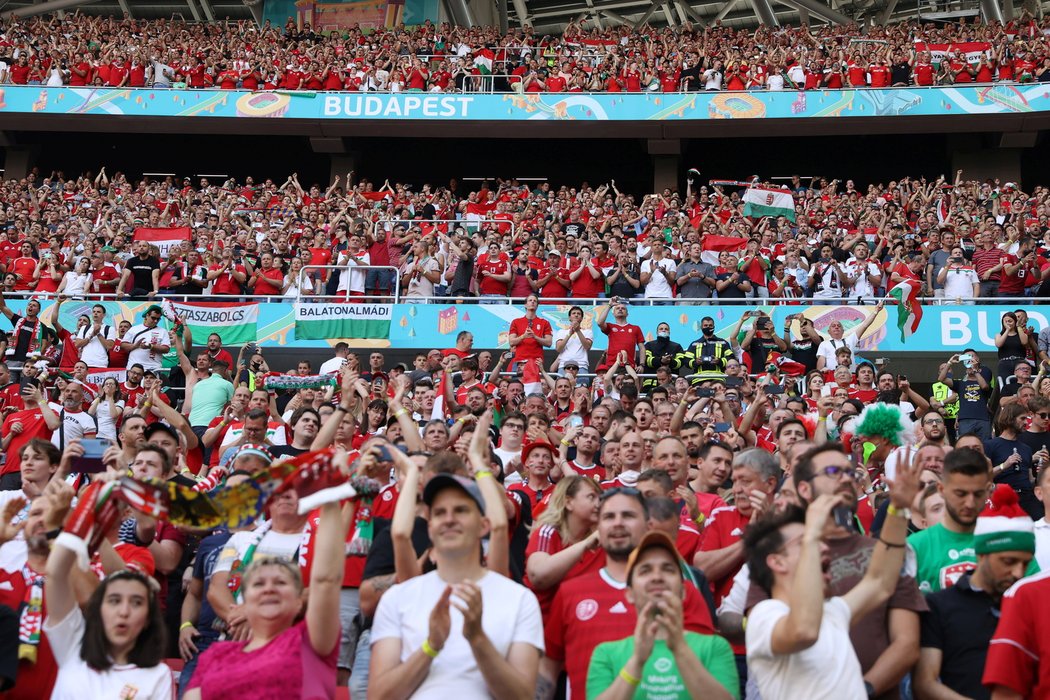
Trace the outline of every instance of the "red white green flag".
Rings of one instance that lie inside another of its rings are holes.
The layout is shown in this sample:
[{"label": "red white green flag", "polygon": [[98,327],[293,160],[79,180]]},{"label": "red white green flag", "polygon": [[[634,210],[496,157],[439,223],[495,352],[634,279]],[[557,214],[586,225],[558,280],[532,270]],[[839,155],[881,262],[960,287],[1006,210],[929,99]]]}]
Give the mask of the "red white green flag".
[{"label": "red white green flag", "polygon": [[922,317],[923,312],[919,297],[921,286],[917,280],[905,280],[889,290],[889,296],[896,300],[898,313],[897,323],[901,333],[902,341],[916,332]]}]

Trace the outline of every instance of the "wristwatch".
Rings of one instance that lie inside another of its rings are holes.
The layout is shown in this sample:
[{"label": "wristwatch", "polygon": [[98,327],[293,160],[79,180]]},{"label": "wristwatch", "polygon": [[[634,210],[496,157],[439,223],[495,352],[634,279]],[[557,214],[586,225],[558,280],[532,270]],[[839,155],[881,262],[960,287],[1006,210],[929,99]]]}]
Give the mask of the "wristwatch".
[{"label": "wristwatch", "polygon": [[866,693],[868,698],[874,698],[876,694],[874,687],[869,681],[864,681],[864,685]]}]

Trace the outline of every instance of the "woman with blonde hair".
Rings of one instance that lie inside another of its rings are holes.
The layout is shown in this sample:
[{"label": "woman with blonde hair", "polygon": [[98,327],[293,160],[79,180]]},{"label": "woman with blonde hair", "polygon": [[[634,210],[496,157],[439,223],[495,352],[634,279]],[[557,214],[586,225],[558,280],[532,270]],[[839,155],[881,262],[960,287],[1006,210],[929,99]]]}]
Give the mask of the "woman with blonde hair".
[{"label": "woman with blonde hair", "polygon": [[562,582],[579,575],[599,570],[605,563],[605,552],[598,547],[597,522],[601,488],[592,478],[572,474],[561,479],[552,492],[547,507],[534,523],[526,551],[526,574],[524,582],[537,595],[543,615],[547,614],[558,588]]}]

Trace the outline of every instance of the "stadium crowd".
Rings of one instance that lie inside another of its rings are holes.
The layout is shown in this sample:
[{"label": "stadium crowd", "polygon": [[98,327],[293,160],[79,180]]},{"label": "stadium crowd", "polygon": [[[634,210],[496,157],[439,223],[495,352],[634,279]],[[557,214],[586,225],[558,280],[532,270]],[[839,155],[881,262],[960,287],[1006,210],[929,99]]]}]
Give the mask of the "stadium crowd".
[{"label": "stadium crowd", "polygon": [[[1050,562],[1047,520],[1050,396],[1043,332],[1037,341],[1022,310],[1007,314],[1002,337],[1018,342],[1022,358],[987,367],[973,349],[945,358],[929,391],[919,391],[893,369],[852,354],[863,328],[830,327],[825,338],[804,317],[778,335],[766,314],[720,338],[711,317],[702,318],[700,337],[683,348],[661,323],[648,343],[620,298],[598,309],[597,329],[609,337],[607,356],[593,380],[583,376],[588,336],[574,325],[558,341],[531,294],[509,331],[509,352],[477,349],[465,330],[451,347],[418,354],[411,365],[388,366],[382,351],[358,357],[344,341],[319,369],[304,360],[285,374],[270,374],[260,351],[233,359],[216,333],[197,349],[190,333],[153,333],[164,309],[154,303],[119,342],[105,342],[104,312],[87,321],[87,344],[66,341],[85,354],[95,345],[127,351],[125,379],[91,383],[83,359],[67,375],[27,361],[39,323],[35,301],[14,322],[8,363],[1,364],[4,462],[0,472],[0,676],[9,698],[106,696],[129,691],[137,698],[331,698],[345,684],[353,697],[558,696],[604,697],[923,698],[955,693],[966,697],[1039,696],[1047,677],[1040,568]],[[177,349],[181,385],[143,361],[170,345]],[[333,493],[306,487],[320,470],[357,488]],[[202,491],[233,525],[215,526]]]},{"label": "stadium crowd", "polygon": [[858,188],[854,182],[817,178],[780,183],[753,183],[765,192],[789,193],[794,203],[779,216],[747,217],[747,182],[699,182],[692,170],[686,189],[637,196],[620,191],[614,182],[573,187],[510,180],[484,184],[469,193],[455,180],[444,186],[375,183],[338,177],[329,185],[302,185],[294,173],[282,183],[268,179],[218,182],[173,178],[132,180],[102,168],[96,176],[67,177],[59,172],[0,184],[0,269],[4,294],[81,299],[150,298],[172,295],[215,300],[300,298],[389,299],[397,291],[403,300],[424,302],[434,297],[496,301],[539,293],[545,300],[643,298],[656,303],[709,303],[709,299],[767,298],[792,303],[805,297],[829,303],[876,299],[905,278],[920,281],[923,296],[971,304],[974,298],[1046,297],[1045,281],[1050,273],[1050,190],[1041,185],[1022,192],[1015,183],[965,180],[961,171],[952,180],[908,178]]},{"label": "stadium crowd", "polygon": [[[336,180],[328,189],[285,182],[132,181],[102,171],[95,176],[31,178],[0,186],[7,363],[0,363],[0,542],[0,675],[8,697],[262,698],[331,697],[345,685],[353,697],[554,697],[674,697],[849,698],[1041,696],[1050,677],[1043,569],[1050,561],[1045,505],[1050,499],[1050,328],[1036,332],[1022,301],[1004,314],[994,362],[972,349],[931,362],[928,389],[857,350],[868,324],[819,328],[803,313],[790,315],[780,333],[767,314],[752,309],[723,338],[710,315],[700,318],[700,337],[671,339],[669,324],[643,329],[631,323],[629,296],[683,303],[716,297],[871,301],[902,279],[918,279],[933,299],[1036,295],[1047,266],[1046,188],[1023,192],[1011,183],[903,179],[860,192],[851,181],[791,182],[795,216],[746,218],[740,188],[689,181],[687,190],[635,198],[609,185],[531,189],[511,180],[479,191]],[[474,347],[471,333],[393,367],[379,350],[360,357],[343,341],[319,368],[305,361],[273,373],[262,350],[158,327],[166,305],[149,302],[140,318],[118,323],[98,304],[71,329],[42,321],[36,298],[16,313],[6,301],[18,293],[96,299],[107,293],[160,302],[166,292],[221,299],[286,294],[289,273],[328,262],[347,269],[310,279],[306,294],[380,298],[393,281],[351,265],[399,266],[406,298],[447,294],[525,298],[504,352]],[[570,326],[555,333],[538,303],[604,297],[587,328],[582,307],[569,310]],[[141,233],[183,228],[188,232],[161,260]],[[159,359],[172,348],[179,362],[168,374]],[[609,336],[604,355],[591,350],[596,332]],[[127,370],[94,384],[93,369]]]},{"label": "stadium crowd", "polygon": [[5,20],[0,29],[0,82],[20,85],[153,88],[179,87],[260,90],[434,91],[604,92],[820,89],[1050,81],[1050,51],[1045,34],[1050,24],[1026,13],[1006,24],[902,22],[862,29],[858,25],[737,29],[722,26],[632,29],[623,25],[600,30],[569,23],[561,36],[536,36],[531,28],[514,29],[503,35],[491,27],[454,28],[446,24],[372,31],[353,28],[322,33],[290,22],[284,28],[240,22],[198,23],[73,15]]}]

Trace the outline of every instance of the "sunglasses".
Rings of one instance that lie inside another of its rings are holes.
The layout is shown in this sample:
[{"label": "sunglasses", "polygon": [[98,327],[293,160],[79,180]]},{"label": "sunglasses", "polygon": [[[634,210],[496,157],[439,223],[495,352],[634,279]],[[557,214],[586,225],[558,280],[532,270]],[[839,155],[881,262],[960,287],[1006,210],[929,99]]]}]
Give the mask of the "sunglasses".
[{"label": "sunglasses", "polygon": [[1044,412],[1038,412],[1034,415],[1036,415],[1043,419],[1050,419],[1050,413]]}]

